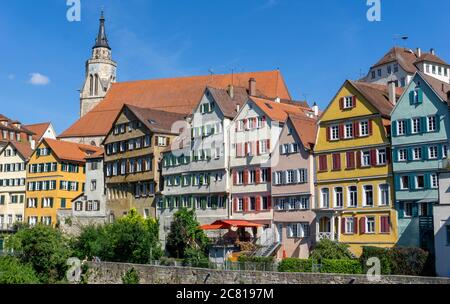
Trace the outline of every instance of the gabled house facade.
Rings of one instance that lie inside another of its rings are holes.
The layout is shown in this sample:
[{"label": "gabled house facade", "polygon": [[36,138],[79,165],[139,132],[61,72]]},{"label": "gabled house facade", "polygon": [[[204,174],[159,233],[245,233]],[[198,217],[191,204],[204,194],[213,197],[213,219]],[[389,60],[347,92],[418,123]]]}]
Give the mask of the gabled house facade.
[{"label": "gabled house facade", "polygon": [[289,113],[302,115],[306,115],[305,112],[311,113],[311,109],[306,105],[286,104],[273,100],[251,97],[243,107],[232,123],[230,130],[230,167],[232,179],[232,196],[231,218],[237,220],[248,220],[265,226],[258,232],[261,244],[279,243],[273,228],[273,205],[271,192],[272,174],[272,167],[278,160],[271,157],[282,130]]},{"label": "gabled house facade", "polygon": [[438,170],[443,166],[443,159],[447,158],[449,152],[450,124],[448,99],[450,95],[450,85],[418,72],[413,78],[392,112],[392,135],[393,167],[395,178],[395,197],[399,220],[399,237],[398,244],[402,246],[409,246],[422,247],[433,251],[433,206],[438,204],[439,198]]},{"label": "gabled house facade", "polygon": [[72,200],[84,192],[85,182],[85,158],[99,151],[97,147],[65,142],[44,138],[39,144],[33,153],[28,164],[26,181],[27,185],[25,212],[25,222],[32,226],[40,224],[56,227],[58,223],[57,220],[57,213],[59,209],[70,209]]},{"label": "gabled house facade", "polygon": [[197,218],[201,225],[209,224],[219,220],[229,219],[229,198],[231,185],[230,181],[229,164],[230,155],[229,148],[229,134],[230,124],[242,105],[247,101],[249,94],[247,88],[230,86],[227,90],[211,87],[207,87],[198,105],[186,122],[186,127],[184,131],[165,152],[162,163],[162,173],[164,180],[163,198],[158,208],[158,217],[161,225],[160,232],[163,245],[170,226],[174,213],[181,208],[195,208]]},{"label": "gabled house facade", "polygon": [[25,143],[10,141],[2,148],[0,148],[0,232],[5,231],[13,231],[15,223],[22,223],[24,220],[24,214],[26,187],[26,164],[30,157],[33,151],[29,143]]},{"label": "gabled house facade", "polygon": [[317,120],[298,115],[290,115],[282,130],[274,152],[278,161],[272,168],[273,174],[271,190],[274,209],[274,223],[276,230],[276,237],[281,246],[277,253],[277,258],[291,257],[300,258],[308,258],[311,249],[315,242],[315,215],[313,211],[315,200],[314,184],[315,180],[315,171],[313,150],[317,129]]},{"label": "gabled house facade", "polygon": [[107,205],[111,219],[119,218],[127,214],[132,209],[136,209],[139,214],[147,218],[156,216],[156,197],[160,192],[160,172],[159,165],[162,151],[167,148],[178,134],[173,128],[175,123],[184,119],[183,115],[125,105],[120,112],[115,121],[112,128],[103,143],[105,150],[104,164],[106,173]]},{"label": "gabled house facade", "polygon": [[348,244],[355,255],[360,255],[364,246],[394,247],[396,240],[396,215],[393,205],[393,184],[390,145],[390,114],[397,96],[394,82],[390,87],[358,82],[346,81],[320,118],[319,127],[315,150],[317,176],[316,197],[316,222],[317,240],[326,238]]}]

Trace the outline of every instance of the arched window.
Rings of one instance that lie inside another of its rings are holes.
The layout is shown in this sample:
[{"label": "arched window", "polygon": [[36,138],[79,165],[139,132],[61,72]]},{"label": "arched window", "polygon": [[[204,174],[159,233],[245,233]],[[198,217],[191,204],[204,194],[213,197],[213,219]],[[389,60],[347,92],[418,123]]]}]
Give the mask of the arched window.
[{"label": "arched window", "polygon": [[89,93],[90,96],[94,95],[93,94],[94,82],[93,77],[91,74],[89,77],[90,88]]},{"label": "arched window", "polygon": [[98,75],[95,75],[95,94],[97,97],[98,93],[99,83],[99,79]]}]

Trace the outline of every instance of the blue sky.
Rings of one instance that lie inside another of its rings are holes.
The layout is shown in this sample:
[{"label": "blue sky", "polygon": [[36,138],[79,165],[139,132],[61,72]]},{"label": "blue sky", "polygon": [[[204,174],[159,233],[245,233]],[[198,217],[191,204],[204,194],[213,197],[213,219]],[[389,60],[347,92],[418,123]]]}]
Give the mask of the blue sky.
[{"label": "blue sky", "polygon": [[[450,16],[450,0],[413,0],[407,1],[381,0],[382,8],[381,22],[369,22],[366,17],[368,7],[365,0],[318,0],[310,1],[288,0],[152,0],[81,0],[81,22],[68,23],[66,0],[1,0],[0,5],[0,93],[1,113],[25,123],[52,121],[59,134],[77,119],[79,111],[79,90],[84,79],[84,65],[90,54],[97,30],[100,10],[104,5],[107,22],[107,31],[114,58],[118,63],[118,76],[121,81],[208,74],[210,68],[216,73],[269,70],[280,68],[294,98],[316,102],[324,109],[345,79],[357,79],[394,44],[427,50],[433,47],[439,56],[450,62],[450,50],[447,20]],[[409,40],[405,43],[393,38],[399,34],[408,34]]]}]

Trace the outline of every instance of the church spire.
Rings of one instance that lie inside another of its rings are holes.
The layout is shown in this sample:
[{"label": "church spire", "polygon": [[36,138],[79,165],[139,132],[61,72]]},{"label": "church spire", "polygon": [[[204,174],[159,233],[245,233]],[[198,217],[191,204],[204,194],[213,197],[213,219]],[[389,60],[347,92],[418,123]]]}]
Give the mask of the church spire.
[{"label": "church spire", "polygon": [[108,40],[106,35],[105,26],[105,22],[104,13],[102,9],[100,20],[100,23],[98,35],[96,39],[96,42],[93,48],[95,49],[96,48],[102,47],[111,50],[110,45],[109,47]]}]

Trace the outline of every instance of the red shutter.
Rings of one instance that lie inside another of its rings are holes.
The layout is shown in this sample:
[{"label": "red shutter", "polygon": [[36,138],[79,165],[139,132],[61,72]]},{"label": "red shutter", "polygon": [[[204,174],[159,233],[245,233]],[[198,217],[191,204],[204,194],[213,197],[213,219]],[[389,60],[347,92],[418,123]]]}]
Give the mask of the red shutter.
[{"label": "red shutter", "polygon": [[256,141],[256,153],[254,154],[259,155],[260,155],[260,141]]},{"label": "red shutter", "polygon": [[261,169],[259,168],[258,168],[254,171],[256,172],[255,175],[255,183],[257,186],[260,182],[261,173]]},{"label": "red shutter", "polygon": [[353,101],[353,108],[356,108],[356,96],[354,96],[352,97]]},{"label": "red shutter", "polygon": [[340,110],[343,110],[344,108],[344,98],[342,98],[344,97],[340,98],[339,103]]},{"label": "red shutter", "polygon": [[354,136],[355,138],[359,137],[359,123],[360,122],[356,121],[353,123],[354,131]]},{"label": "red shutter", "polygon": [[244,125],[244,129],[247,129],[248,127],[248,123],[247,125],[248,120],[246,119],[243,120]]},{"label": "red shutter", "polygon": [[340,125],[339,126],[339,137],[340,139],[344,139],[345,135],[344,137],[344,125],[342,124]]},{"label": "red shutter", "polygon": [[327,141],[330,141],[331,139],[331,128],[330,127],[326,127],[326,129],[327,135],[326,133],[327,137]]},{"label": "red shutter", "polygon": [[259,148],[258,150],[259,142],[260,141],[256,141],[252,143],[253,145],[253,149],[252,154],[253,156],[257,156],[259,153]]},{"label": "red shutter", "polygon": [[361,168],[361,151],[357,151],[356,154],[356,160],[357,168]]},{"label": "red shutter", "polygon": [[371,120],[368,121],[369,135],[373,135],[373,121]]},{"label": "red shutter", "polygon": [[326,171],[328,170],[327,165],[327,157],[326,155],[322,155],[320,156],[319,157],[319,170],[322,171]]},{"label": "red shutter", "polygon": [[355,167],[355,153],[352,151],[346,153],[347,157],[347,169],[354,169]]},{"label": "red shutter", "polygon": [[243,184],[246,185],[248,184],[248,177],[249,173],[247,169],[246,168],[243,172]]},{"label": "red shutter", "polygon": [[271,210],[272,206],[272,199],[269,195],[267,198],[268,202],[268,210]]},{"label": "red shutter", "polygon": [[271,148],[271,141],[269,138],[267,141],[267,149],[269,152],[270,154]]},{"label": "red shutter", "polygon": [[237,174],[238,174],[236,170],[234,170],[233,175],[233,184],[236,185],[237,185]]},{"label": "red shutter", "polygon": [[373,167],[377,166],[377,154],[376,150],[371,150],[370,152],[371,164]]},{"label": "red shutter", "polygon": [[260,207],[261,203],[261,197],[257,196],[259,197],[256,197],[256,210],[257,212],[261,210],[261,205]]},{"label": "red shutter", "polygon": [[381,226],[381,233],[386,233],[386,218],[387,217],[383,216],[380,218]]},{"label": "red shutter", "polygon": [[337,170],[335,171],[341,170],[341,154],[339,153],[333,155],[333,170]]},{"label": "red shutter", "polygon": [[242,152],[242,145],[243,144],[240,143],[236,144],[236,155],[237,157],[241,157],[242,155],[241,156]]},{"label": "red shutter", "polygon": [[367,218],[363,217],[361,218],[360,219],[360,234],[365,234],[365,231],[366,219]]},{"label": "red shutter", "polygon": [[341,234],[345,234],[346,230],[345,227],[346,229],[346,218],[342,217],[344,218],[341,218]]},{"label": "red shutter", "polygon": [[391,231],[391,227],[390,216],[386,216],[386,233],[390,233]]},{"label": "red shutter", "polygon": [[358,221],[357,217],[352,218],[354,219],[354,234],[358,234]]},{"label": "red shutter", "polygon": [[268,168],[267,170],[268,170],[267,176],[268,174],[267,179],[268,183],[271,183],[272,181],[272,168]]},{"label": "red shutter", "polygon": [[243,198],[243,211],[246,212],[248,211],[248,198],[244,197],[246,198]]},{"label": "red shutter", "polygon": [[248,143],[244,143],[245,148],[244,152],[245,151],[244,157],[245,156],[247,156],[249,151],[248,150]]}]

